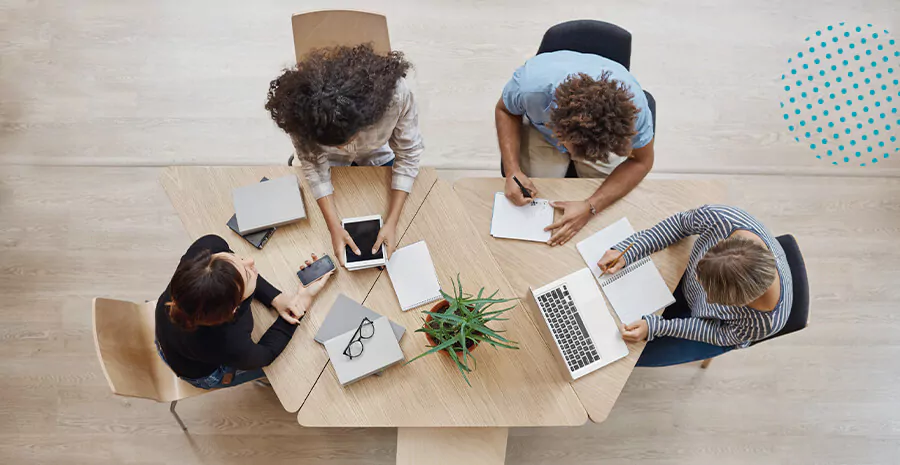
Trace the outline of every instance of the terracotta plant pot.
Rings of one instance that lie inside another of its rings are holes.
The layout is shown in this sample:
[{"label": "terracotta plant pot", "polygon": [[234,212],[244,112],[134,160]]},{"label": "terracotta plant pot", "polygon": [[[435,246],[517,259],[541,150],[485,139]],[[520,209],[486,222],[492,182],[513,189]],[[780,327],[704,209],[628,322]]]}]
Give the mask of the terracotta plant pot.
[{"label": "terracotta plant pot", "polygon": [[[445,300],[441,300],[431,308],[430,312],[435,313],[444,313],[450,306],[449,302]],[[438,342],[432,337],[429,334],[425,333],[426,339],[432,347],[437,346]],[[468,345],[471,341],[467,340],[467,347],[470,352],[476,348],[478,344],[477,340],[470,345]],[[431,315],[427,315],[423,327],[427,327],[433,319]],[[455,351],[458,357],[462,358],[463,354],[461,351]],[[450,357],[447,349],[445,349],[440,352],[444,352],[446,356]]]}]

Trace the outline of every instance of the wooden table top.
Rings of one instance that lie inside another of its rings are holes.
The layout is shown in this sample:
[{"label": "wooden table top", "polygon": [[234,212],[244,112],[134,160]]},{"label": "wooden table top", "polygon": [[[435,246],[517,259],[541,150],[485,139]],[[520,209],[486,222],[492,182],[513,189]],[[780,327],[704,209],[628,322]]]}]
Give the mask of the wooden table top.
[{"label": "wooden table top", "polygon": [[[580,425],[588,421],[585,411],[532,320],[520,303],[508,313],[509,320],[491,326],[505,331],[504,336],[519,343],[520,350],[497,349],[479,346],[472,353],[477,359],[477,367],[469,376],[472,387],[468,386],[449,357],[442,353],[431,354],[408,365],[389,368],[382,376],[369,377],[342,388],[330,364],[298,413],[298,422],[305,426],[385,426],[408,427],[459,426],[472,427],[495,426],[539,426]],[[482,285],[487,294],[499,289],[499,297],[514,297],[515,293],[500,271],[487,248],[469,222],[469,207],[460,202],[449,183],[438,180],[400,242],[402,247],[425,239],[431,254],[442,288],[446,291],[452,289],[451,282],[459,272],[464,290],[475,294]],[[406,327],[408,332],[400,342],[407,361],[427,349],[424,334],[412,332],[423,324],[421,310],[429,310],[433,303],[402,313],[393,290],[389,276],[383,272],[363,305]]]},{"label": "wooden table top", "polygon": [[[581,425],[588,417],[598,423],[606,418],[634,366],[644,344],[629,344],[630,356],[572,383],[551,350],[543,323],[528,288],[537,287],[585,266],[574,244],[625,215],[637,229],[649,227],[673,213],[703,204],[724,201],[725,189],[719,181],[644,181],[638,188],[594,219],[566,246],[553,248],[539,243],[494,239],[489,234],[493,195],[504,188],[502,178],[465,178],[452,186],[437,179],[434,169],[422,169],[401,215],[398,231],[400,247],[425,239],[445,291],[458,272],[467,291],[500,289],[500,296],[517,299],[509,320],[496,325],[521,346],[519,350],[476,349],[477,369],[469,375],[471,388],[443,353],[432,354],[409,365],[392,367],[379,377],[371,377],[341,388],[323,348],[312,338],[340,292],[407,327],[400,346],[408,360],[426,349],[424,335],[413,331],[422,325],[421,311],[430,309],[430,304],[402,313],[387,274],[375,269],[349,272],[341,268],[320,296],[283,353],[265,371],[286,411],[298,411],[298,421],[304,426],[383,426],[402,427],[463,426],[467,427]],[[170,167],[161,175],[161,182],[192,239],[212,233],[225,237],[237,254],[255,258],[260,274],[281,290],[292,291],[300,284],[294,273],[311,252],[332,252],[327,228],[305,181],[302,186],[308,219],[279,229],[263,250],[257,250],[234,234],[225,224],[233,213],[231,188],[259,181],[264,176],[301,175],[297,167],[268,166],[264,167]],[[338,214],[343,218],[386,212],[390,182],[390,168],[375,167],[332,168]],[[541,197],[555,199],[581,199],[592,193],[600,181],[579,179],[539,179],[535,181]],[[690,243],[686,241],[652,256],[671,289],[675,288],[686,264]],[[255,338],[259,337],[278,315],[254,301]]]},{"label": "wooden table top", "polygon": [[[161,182],[192,240],[211,233],[224,237],[236,254],[253,258],[261,275],[283,292],[295,292],[300,283],[295,273],[312,252],[333,254],[327,227],[306,182],[302,182],[303,196],[308,218],[297,223],[280,227],[262,250],[256,249],[228,228],[225,223],[234,213],[231,190],[236,187],[257,182],[263,177],[273,178],[293,174],[303,179],[299,167],[277,166],[251,167],[168,167],[161,176]],[[340,268],[325,288],[281,355],[264,370],[284,408],[292,413],[298,410],[328,362],[327,353],[312,339],[338,295],[342,293],[357,301],[364,300],[381,272],[376,269],[349,272]],[[380,213],[386,215],[391,178],[390,168],[375,167],[333,168],[332,181],[339,194],[334,197],[338,215],[342,217],[353,217]],[[436,172],[429,168],[422,168],[405,205],[398,226],[398,235],[406,230],[436,179]],[[255,323],[253,337],[257,341],[278,315],[255,300],[252,307]]]},{"label": "wooden table top", "polygon": [[[503,192],[504,182],[503,178],[467,178],[455,182],[454,189],[466,207],[468,215],[478,234],[486,244],[506,278],[529,312],[540,325],[544,324],[529,289],[536,288],[587,266],[575,247],[577,243],[623,217],[627,217],[636,230],[648,228],[672,214],[707,203],[720,203],[725,201],[726,191],[724,184],[718,181],[644,180],[637,188],[593,219],[572,239],[564,246],[551,247],[541,243],[493,238],[490,234],[491,217],[495,192]],[[599,423],[606,419],[628,378],[646,343],[628,343],[630,355],[572,383],[591,420]],[[534,179],[539,197],[554,200],[583,200],[594,192],[602,180],[596,179]],[[685,270],[693,239],[689,238],[651,256],[669,287],[674,290]],[[614,318],[619,321],[615,313],[611,311]]]}]

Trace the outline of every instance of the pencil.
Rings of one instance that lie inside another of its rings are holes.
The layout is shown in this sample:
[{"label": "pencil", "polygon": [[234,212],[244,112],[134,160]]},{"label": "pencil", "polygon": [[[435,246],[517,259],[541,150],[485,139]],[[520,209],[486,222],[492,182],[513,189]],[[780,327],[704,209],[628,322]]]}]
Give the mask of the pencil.
[{"label": "pencil", "polygon": [[602,272],[601,275],[602,276],[607,273],[607,270],[617,264],[618,262],[624,255],[634,244],[635,243],[632,243],[627,246],[625,250],[624,250],[612,261],[608,264]]}]

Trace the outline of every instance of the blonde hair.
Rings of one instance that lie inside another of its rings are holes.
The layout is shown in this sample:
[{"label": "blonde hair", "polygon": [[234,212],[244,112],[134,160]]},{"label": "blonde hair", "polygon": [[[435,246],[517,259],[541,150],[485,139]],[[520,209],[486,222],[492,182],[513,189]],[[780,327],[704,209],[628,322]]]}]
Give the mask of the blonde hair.
[{"label": "blonde hair", "polygon": [[706,252],[697,265],[697,278],[707,294],[709,303],[733,306],[743,306],[762,296],[774,281],[777,272],[774,254],[760,243],[741,237],[733,236],[721,241]]}]

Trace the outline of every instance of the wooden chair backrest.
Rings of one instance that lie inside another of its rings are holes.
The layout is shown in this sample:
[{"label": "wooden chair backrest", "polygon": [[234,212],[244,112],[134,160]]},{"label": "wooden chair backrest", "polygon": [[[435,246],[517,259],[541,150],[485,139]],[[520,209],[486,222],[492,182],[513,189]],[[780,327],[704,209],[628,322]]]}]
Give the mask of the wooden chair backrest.
[{"label": "wooden chair backrest", "polygon": [[337,46],[353,46],[365,43],[372,43],[375,53],[386,54],[391,50],[386,18],[380,14],[349,10],[324,10],[297,14],[292,15],[292,24],[295,52],[297,63],[312,49]]},{"label": "wooden chair backrest", "polygon": [[201,394],[207,391],[197,388],[178,378],[175,374],[160,357],[155,346],[155,301],[143,304],[104,298],[94,298],[93,303],[93,328],[95,345],[101,366],[113,393],[124,396],[145,398],[163,402],[168,402]]}]

